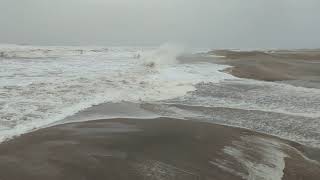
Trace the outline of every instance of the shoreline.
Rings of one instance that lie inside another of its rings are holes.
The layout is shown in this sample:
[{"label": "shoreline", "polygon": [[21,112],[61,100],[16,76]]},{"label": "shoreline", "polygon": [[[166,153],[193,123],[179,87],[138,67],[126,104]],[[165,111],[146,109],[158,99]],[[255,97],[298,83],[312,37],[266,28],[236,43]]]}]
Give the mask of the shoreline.
[{"label": "shoreline", "polygon": [[201,55],[206,61],[212,61],[215,63],[233,66],[224,70],[225,72],[237,77],[242,78],[259,80],[263,81],[280,82],[297,86],[320,89],[320,50],[316,49],[314,50],[285,50],[263,51],[243,51],[221,50],[216,50],[210,51]]},{"label": "shoreline", "polygon": [[[120,103],[116,105],[111,103],[91,107],[55,123],[13,138],[0,144],[0,179],[24,179],[28,180],[47,179],[120,179],[126,180],[145,179],[157,180],[170,179],[231,179],[282,179],[286,180],[305,179],[316,180],[320,179],[320,149],[314,148],[275,136],[267,135],[272,133],[255,129],[261,126],[266,127],[269,123],[279,125],[279,132],[288,133],[285,126],[276,122],[279,115],[284,120],[289,119],[293,122],[303,122],[299,116],[293,118],[289,114],[281,115],[276,112],[253,110],[237,109],[225,107],[203,107],[171,105],[181,110],[202,112],[206,115],[215,116],[233,114],[223,118],[236,120],[228,125],[222,125],[217,122],[208,122],[196,120],[191,117],[184,120],[172,118],[161,115],[161,107],[146,104],[144,109],[133,103]],[[320,64],[316,51],[304,52],[297,55],[288,51],[262,52],[258,51],[248,52],[218,51],[206,53],[219,54],[215,57],[194,55],[190,58],[191,62],[195,60],[233,66],[223,71],[237,77],[267,81],[272,81],[310,88],[320,88],[320,66],[314,66],[315,62]],[[198,83],[197,92],[207,98],[207,93],[217,96],[230,95],[212,91],[216,86],[202,86]],[[303,124],[292,124],[293,128],[299,128],[298,133],[313,132],[312,129],[303,130]],[[250,128],[236,126],[239,117],[243,118],[243,123],[254,125]],[[221,90],[232,88],[248,91],[240,85],[232,84],[228,87],[227,83]],[[260,125],[255,121],[256,117],[265,119]],[[317,119],[305,117],[310,123]],[[316,53],[315,57],[307,53]],[[154,108],[155,112],[147,110]],[[316,100],[315,96],[311,98]]]},{"label": "shoreline", "polygon": [[272,172],[272,179],[276,179],[293,180],[301,178],[315,180],[320,178],[320,167],[319,162],[315,162],[303,156],[304,152],[304,146],[272,136],[254,132],[249,130],[195,121],[166,118],[146,119],[120,119],[101,120],[63,124],[35,131],[0,144],[0,179],[34,179],[74,179],[79,178],[110,179],[173,179],[193,179],[198,178],[203,179],[213,177],[220,179],[245,179],[250,176],[258,178],[271,176],[266,172]]}]

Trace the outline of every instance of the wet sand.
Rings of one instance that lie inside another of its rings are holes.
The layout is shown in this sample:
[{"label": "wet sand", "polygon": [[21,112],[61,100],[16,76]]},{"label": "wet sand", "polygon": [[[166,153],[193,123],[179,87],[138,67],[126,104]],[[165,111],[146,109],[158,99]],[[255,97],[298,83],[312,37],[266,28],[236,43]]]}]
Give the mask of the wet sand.
[{"label": "wet sand", "polygon": [[298,144],[270,136],[257,133],[247,130],[200,122],[163,118],[156,119],[121,119],[103,120],[65,124],[39,130],[16,138],[10,141],[0,144],[0,180],[22,180],[92,179],[133,180],[137,179],[160,180],[216,179],[227,180],[250,179],[277,179],[294,180],[298,179],[315,180],[320,179],[320,164],[303,156],[304,147]]},{"label": "wet sand", "polygon": [[207,53],[208,56],[212,55],[224,57],[214,61],[217,63],[225,64],[233,66],[233,67],[226,70],[228,72],[237,77],[244,78],[268,81],[286,81],[286,83],[308,87],[320,88],[320,50],[288,50],[266,51],[241,51],[219,50],[215,50]]},{"label": "wet sand", "polygon": [[[138,119],[118,119],[100,120],[85,122],[75,122],[46,128],[21,136],[0,144],[0,180],[62,180],[79,179],[143,180],[186,180],[190,179],[203,180],[217,179],[222,180],[260,179],[285,180],[320,180],[320,151],[316,149],[311,149],[302,145],[275,137],[243,129],[190,120],[182,120],[166,118],[159,118],[153,119],[156,115],[141,109],[132,104],[117,106],[107,104],[91,108],[71,117],[66,122],[119,117],[134,117]],[[320,56],[317,50],[284,51],[264,52],[238,52],[222,50],[207,53],[204,57],[195,56],[190,58],[191,62],[195,59],[234,66],[226,70],[237,77],[269,81],[280,81],[306,87],[320,88]],[[231,108],[229,111],[216,109],[220,112],[237,112]],[[223,58],[213,58],[209,55],[224,56]]]}]

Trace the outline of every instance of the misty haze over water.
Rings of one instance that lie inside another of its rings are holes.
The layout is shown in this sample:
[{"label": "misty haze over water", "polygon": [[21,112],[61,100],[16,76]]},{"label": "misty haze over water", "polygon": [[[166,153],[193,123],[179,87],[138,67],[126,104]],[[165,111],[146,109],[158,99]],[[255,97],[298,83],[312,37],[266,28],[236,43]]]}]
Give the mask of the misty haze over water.
[{"label": "misty haze over water", "polygon": [[158,45],[167,42],[173,42],[195,47],[226,48],[318,48],[320,44],[320,38],[318,34],[320,26],[316,21],[320,16],[320,2],[316,0],[260,0],[250,1],[230,0],[226,1],[222,0],[117,0],[29,0],[25,1],[17,0],[0,0],[0,43],[43,45],[100,45],[107,46],[114,45],[141,46]]}]

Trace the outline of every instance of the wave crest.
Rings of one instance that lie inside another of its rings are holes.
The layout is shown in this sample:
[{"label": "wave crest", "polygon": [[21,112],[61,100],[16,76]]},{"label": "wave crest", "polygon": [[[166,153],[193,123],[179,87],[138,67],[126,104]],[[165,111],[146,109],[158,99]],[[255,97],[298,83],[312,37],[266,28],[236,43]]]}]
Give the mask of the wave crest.
[{"label": "wave crest", "polygon": [[151,51],[145,52],[138,56],[142,59],[144,65],[150,68],[158,68],[165,67],[173,65],[177,63],[177,57],[184,53],[184,49],[182,46],[170,44],[165,44],[156,49]]}]

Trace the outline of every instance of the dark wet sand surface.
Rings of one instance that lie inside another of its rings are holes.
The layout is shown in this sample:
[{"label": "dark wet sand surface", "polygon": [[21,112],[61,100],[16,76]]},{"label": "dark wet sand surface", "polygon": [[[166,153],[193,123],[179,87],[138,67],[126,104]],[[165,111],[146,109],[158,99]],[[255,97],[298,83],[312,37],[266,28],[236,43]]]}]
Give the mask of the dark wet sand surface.
[{"label": "dark wet sand surface", "polygon": [[320,88],[320,50],[316,49],[314,50],[286,50],[264,51],[244,51],[240,52],[227,50],[215,50],[208,53],[207,55],[217,55],[225,58],[219,58],[213,61],[216,63],[224,64],[234,66],[226,70],[226,71],[237,77],[267,81],[285,81],[285,82],[293,85],[307,87],[316,88]]},{"label": "dark wet sand surface", "polygon": [[[39,130],[0,144],[0,180],[97,180],[101,179],[120,180],[203,180],[273,179],[296,180],[320,180],[320,167],[319,162],[311,159],[320,159],[320,151],[316,149],[311,149],[298,144],[270,136],[243,129],[229,127],[202,122],[164,118],[156,119],[116,119],[64,124]],[[194,56],[191,60],[195,59],[234,66],[225,71],[242,78],[270,81],[279,81],[305,87],[320,88],[320,50],[281,51],[269,52],[234,52],[222,50],[209,53],[210,54],[225,56],[225,58],[215,58]],[[75,121],[90,117],[96,119],[105,117],[110,118],[125,114],[129,117],[143,117],[147,113],[132,105],[128,105],[132,112],[127,110],[127,105],[121,108],[126,111],[120,111],[111,105],[97,107],[89,111],[84,111],[78,116],[73,116],[70,120]],[[147,114],[150,118],[155,114]]]},{"label": "dark wet sand surface", "polygon": [[[0,180],[7,180],[51,180],[63,179],[70,180],[75,179],[79,180],[85,179],[96,180],[100,179],[121,180],[149,179],[153,180],[172,179],[218,179],[227,180],[246,179],[250,176],[259,179],[259,173],[248,171],[250,163],[257,167],[268,166],[271,171],[268,176],[274,173],[284,171],[283,179],[292,180],[298,179],[315,180],[320,180],[320,167],[318,163],[303,157],[301,153],[304,148],[300,145],[269,136],[256,133],[248,130],[198,122],[163,118],[146,120],[136,119],[122,119],[104,120],[66,124],[39,130],[22,136],[10,141],[0,144]],[[271,159],[279,159],[285,162],[284,170],[280,166],[280,171],[275,168],[277,164],[265,158],[265,154],[271,154]],[[246,161],[239,160],[235,152],[235,157],[224,150],[234,148],[244,153],[241,157]],[[280,154],[286,154],[283,159]],[[264,171],[264,168],[258,169]]]}]

